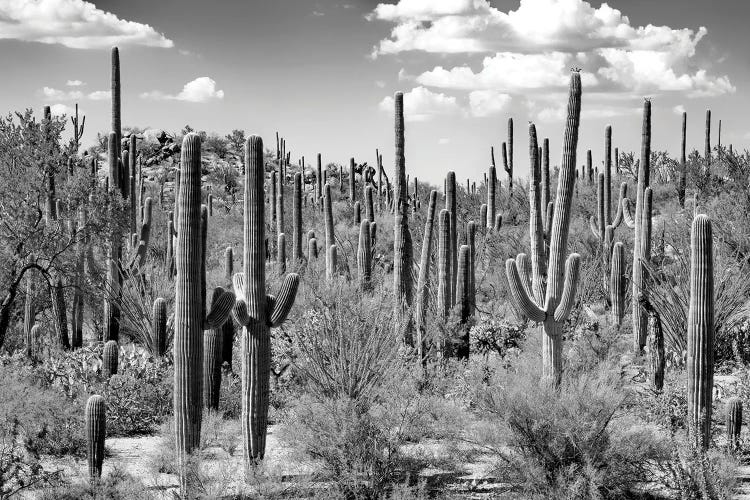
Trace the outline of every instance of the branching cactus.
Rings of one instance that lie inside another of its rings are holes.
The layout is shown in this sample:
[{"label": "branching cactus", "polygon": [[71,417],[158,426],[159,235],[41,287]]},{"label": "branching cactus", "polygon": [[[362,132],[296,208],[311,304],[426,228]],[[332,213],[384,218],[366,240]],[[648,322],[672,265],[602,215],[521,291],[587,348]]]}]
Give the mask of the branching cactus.
[{"label": "branching cactus", "polygon": [[419,359],[424,363],[426,354],[426,314],[428,306],[430,293],[430,266],[435,215],[437,196],[437,191],[433,190],[430,193],[425,225],[424,235],[416,293],[415,318],[416,330],[417,336],[416,343]]},{"label": "branching cactus", "polygon": [[370,225],[369,220],[361,220],[357,255],[358,275],[360,286],[363,291],[369,290],[371,286],[372,250],[371,252],[370,229]]},{"label": "branching cactus", "polygon": [[119,347],[117,341],[111,340],[106,342],[103,349],[102,358],[102,374],[106,379],[118,373],[119,351]]},{"label": "branching cactus", "polygon": [[160,297],[154,300],[152,315],[152,341],[154,345],[156,355],[160,357],[166,353],[167,333],[167,305],[165,299]]},{"label": "branching cactus", "polygon": [[697,442],[704,447],[708,447],[710,439],[714,366],[714,289],[712,224],[708,216],[700,214],[695,218],[692,225],[691,246],[690,299],[687,325],[687,379],[688,415],[691,432]]},{"label": "branching cactus", "polygon": [[202,387],[203,337],[202,332],[206,329],[218,327],[228,318],[234,303],[234,296],[230,291],[215,299],[212,309],[206,316],[205,308],[205,269],[204,265],[205,225],[202,219],[207,218],[207,210],[203,211],[201,205],[201,145],[198,134],[190,133],[184,136],[181,153],[181,171],[178,202],[176,258],[174,360],[174,402],[176,449],[180,475],[180,484],[183,495],[188,495],[188,473],[186,469],[188,455],[198,446],[200,439],[202,408]]},{"label": "branching cactus", "polygon": [[270,328],[280,326],[286,319],[293,305],[300,279],[297,274],[287,274],[277,297],[266,294],[265,263],[263,248],[265,237],[264,202],[264,154],[262,138],[254,135],[246,139],[245,148],[244,239],[244,272],[234,275],[234,286],[237,299],[233,312],[235,319],[243,329],[241,347],[242,371],[242,412],[243,452],[246,468],[253,462],[263,459],[265,452],[269,402],[269,383],[271,356]]},{"label": "branching cactus", "polygon": [[743,415],[743,406],[741,398],[733,397],[727,401],[726,408],[726,429],[727,445],[730,451],[734,451],[739,450]]},{"label": "branching cactus", "polygon": [[398,91],[395,95],[395,187],[394,211],[395,215],[394,237],[394,315],[396,332],[403,336],[406,345],[412,345],[409,311],[412,305],[413,297],[413,280],[412,261],[413,251],[411,235],[408,225],[408,188],[405,170],[405,143],[403,101],[403,93]]},{"label": "branching cactus", "polygon": [[101,476],[105,450],[106,426],[106,407],[104,398],[99,395],[93,395],[88,398],[85,409],[85,425],[87,441],[87,448],[88,468],[89,476],[92,481],[97,481]]},{"label": "branching cactus", "polygon": [[[532,281],[524,269],[513,259],[506,260],[506,269],[512,298],[516,307],[532,321],[542,323],[543,341],[543,380],[554,385],[559,384],[562,374],[562,342],[563,326],[574,304],[579,275],[580,256],[576,252],[565,258],[571,213],[571,207],[575,181],[576,155],[580,117],[581,95],[581,80],[579,71],[574,71],[571,76],[570,90],[564,139],[562,165],[560,171],[550,241],[549,258],[546,266],[547,280],[543,279],[545,266],[542,261],[543,243],[538,218],[531,233],[533,254]],[[533,201],[533,206],[539,207],[540,201]],[[527,260],[522,253],[517,260]],[[534,144],[534,155],[539,154]],[[533,160],[530,166],[535,167]]]}]

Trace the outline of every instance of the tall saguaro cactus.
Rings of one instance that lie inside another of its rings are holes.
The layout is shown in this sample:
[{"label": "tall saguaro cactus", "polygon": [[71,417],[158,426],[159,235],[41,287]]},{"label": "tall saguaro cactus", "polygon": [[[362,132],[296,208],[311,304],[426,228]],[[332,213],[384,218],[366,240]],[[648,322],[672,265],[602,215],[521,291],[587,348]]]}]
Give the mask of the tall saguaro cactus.
[{"label": "tall saguaro cactus", "polygon": [[708,216],[700,214],[695,218],[692,225],[691,245],[690,300],[688,315],[687,377],[688,415],[691,432],[698,443],[707,448],[710,442],[710,435],[714,365],[714,293],[712,225]]},{"label": "tall saguaro cactus", "polygon": [[438,253],[438,258],[437,262],[438,270],[438,282],[437,303],[438,314],[441,319],[447,319],[451,308],[451,293],[450,288],[452,280],[451,277],[452,272],[451,263],[451,252],[450,231],[452,222],[449,210],[443,209],[439,214]]},{"label": "tall saguaro cactus", "polygon": [[456,191],[456,187],[455,172],[449,171],[446,178],[446,208],[449,212],[451,216],[450,237],[451,273],[450,300],[451,306],[455,305],[456,301],[457,272],[458,264],[458,233],[457,229],[458,221]]},{"label": "tall saguaro cactus", "polygon": [[613,247],[612,251],[610,271],[610,281],[609,286],[611,305],[611,319],[613,324],[620,328],[624,316],[625,306],[626,282],[624,252],[624,247],[622,242],[616,242]]},{"label": "tall saguaro cactus", "polygon": [[360,286],[363,291],[369,290],[371,286],[371,277],[372,257],[370,233],[370,221],[366,219],[361,221],[357,254],[358,276]]},{"label": "tall saguaro cactus", "polygon": [[487,213],[485,217],[486,219],[486,227],[491,230],[493,224],[496,212],[496,184],[497,174],[494,156],[494,148],[491,153],[492,159],[492,164],[489,169],[487,189],[488,189],[487,196],[487,203],[486,207]]},{"label": "tall saguaro cactus", "polygon": [[[120,73],[120,60],[118,47],[111,48],[111,130],[115,133],[117,147],[115,151],[116,159],[120,159],[121,138],[121,96]],[[110,182],[115,181],[112,178]]]},{"label": "tall saguaro cactus", "polygon": [[395,97],[395,177],[395,191],[394,210],[395,214],[394,235],[394,314],[396,331],[404,337],[404,341],[409,346],[412,342],[409,325],[410,321],[408,310],[412,306],[413,293],[412,258],[413,252],[411,235],[408,225],[408,188],[405,170],[405,140],[403,102],[403,92],[396,92]]},{"label": "tall saguaro cactus", "polygon": [[335,244],[334,228],[332,206],[331,187],[329,183],[326,183],[324,187],[324,194],[323,198],[324,208],[324,235],[325,243],[326,269],[327,275],[333,275],[335,272],[335,262],[330,261],[328,249]]},{"label": "tall saguaro cactus", "polygon": [[302,177],[301,173],[297,172],[294,177],[293,208],[293,233],[292,237],[293,241],[292,252],[292,261],[300,261],[304,258],[302,248]]},{"label": "tall saguaro cactus", "polygon": [[681,145],[680,168],[679,182],[677,190],[679,206],[684,209],[685,201],[686,179],[687,170],[686,163],[686,137],[687,113],[683,112],[682,116]]},{"label": "tall saguaro cactus", "polygon": [[503,148],[503,154],[504,168],[508,176],[509,199],[509,203],[512,198],[513,186],[514,158],[514,133],[513,118],[508,118],[508,134],[507,151],[504,143]]},{"label": "tall saguaro cactus", "polygon": [[425,340],[426,328],[425,322],[430,292],[430,262],[432,250],[432,244],[434,228],[434,222],[437,197],[437,191],[431,190],[429,198],[429,202],[426,217],[424,234],[416,294],[415,318],[417,337],[416,342],[419,359],[424,361],[426,353],[426,344]]},{"label": "tall saguaro cactus", "polygon": [[[506,260],[506,271],[510,286],[511,296],[517,308],[532,321],[542,323],[543,341],[543,379],[555,385],[559,383],[562,375],[562,342],[563,326],[574,304],[579,275],[580,256],[576,252],[565,258],[575,180],[576,160],[581,104],[581,80],[579,71],[572,71],[564,141],[562,163],[560,171],[550,241],[549,257],[547,265],[547,282],[543,280],[540,252],[544,247],[538,230],[532,232],[532,250],[538,263],[532,271],[533,280],[524,272],[521,276],[516,259]],[[517,261],[524,262],[527,256],[520,253]],[[544,300],[536,299],[543,296]]]},{"label": "tall saguaro cactus", "polygon": [[293,273],[286,276],[277,297],[266,294],[264,244],[265,239],[264,202],[264,184],[263,140],[254,134],[245,141],[244,242],[244,273],[234,275],[234,286],[237,298],[233,312],[236,320],[243,328],[241,345],[242,359],[242,413],[243,453],[246,466],[264,457],[268,421],[270,365],[271,359],[270,328],[280,326],[285,320],[291,309],[295,299],[299,282],[299,276]]}]

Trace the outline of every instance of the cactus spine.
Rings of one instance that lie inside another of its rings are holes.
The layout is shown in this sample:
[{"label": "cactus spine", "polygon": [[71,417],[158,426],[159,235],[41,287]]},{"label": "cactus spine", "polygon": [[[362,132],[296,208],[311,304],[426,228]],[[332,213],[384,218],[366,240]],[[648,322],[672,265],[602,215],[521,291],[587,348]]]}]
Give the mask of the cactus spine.
[{"label": "cactus spine", "polygon": [[277,297],[266,296],[264,245],[265,238],[264,203],[264,154],[262,138],[254,135],[246,140],[245,148],[244,239],[244,273],[235,275],[234,284],[237,300],[233,310],[236,321],[243,327],[242,342],[242,412],[243,452],[246,470],[252,462],[264,457],[268,416],[270,363],[271,359],[270,328],[280,326],[285,320],[294,302],[300,278],[295,274],[288,274]]},{"label": "cactus spine", "polygon": [[394,237],[394,313],[396,331],[403,335],[406,344],[411,345],[412,341],[409,329],[408,309],[412,306],[413,292],[412,261],[413,250],[411,236],[408,225],[408,186],[406,181],[405,164],[405,141],[403,103],[403,93],[398,91],[395,95],[395,190],[394,210],[395,214]]},{"label": "cactus spine", "polygon": [[[562,375],[562,340],[563,326],[573,306],[578,283],[580,256],[574,253],[565,259],[570,221],[572,199],[575,181],[576,155],[580,117],[581,93],[581,80],[579,71],[574,71],[571,76],[570,91],[564,140],[562,164],[559,175],[557,195],[551,232],[546,289],[542,277],[542,267],[538,252],[543,248],[538,231],[532,232],[532,237],[538,241],[531,247],[536,250],[538,265],[532,270],[534,283],[530,289],[524,285],[526,278],[522,280],[516,260],[510,258],[505,262],[512,298],[517,308],[533,321],[542,322],[543,340],[543,380],[553,384],[558,384]],[[542,301],[534,301],[536,291],[546,298]]]},{"label": "cactus spine", "polygon": [[727,401],[726,430],[728,448],[732,451],[738,450],[740,447],[740,440],[742,424],[743,408],[742,401],[737,397],[732,397]]},{"label": "cactus spine", "polygon": [[714,363],[714,292],[712,223],[708,217],[701,214],[695,218],[692,225],[691,247],[690,300],[688,315],[687,377],[688,415],[691,430],[696,442],[707,448],[710,441]]},{"label": "cactus spine", "polygon": [[425,339],[426,328],[425,321],[429,298],[430,286],[430,260],[431,256],[437,195],[437,191],[433,190],[430,193],[425,225],[424,235],[416,293],[415,320],[417,336],[416,343],[419,359],[424,362],[426,354],[426,337]]},{"label": "cactus spine", "polygon": [[104,454],[104,447],[106,435],[106,407],[104,398],[99,395],[93,395],[88,398],[85,409],[85,425],[87,441],[87,452],[89,476],[92,481],[96,481],[101,477]]}]

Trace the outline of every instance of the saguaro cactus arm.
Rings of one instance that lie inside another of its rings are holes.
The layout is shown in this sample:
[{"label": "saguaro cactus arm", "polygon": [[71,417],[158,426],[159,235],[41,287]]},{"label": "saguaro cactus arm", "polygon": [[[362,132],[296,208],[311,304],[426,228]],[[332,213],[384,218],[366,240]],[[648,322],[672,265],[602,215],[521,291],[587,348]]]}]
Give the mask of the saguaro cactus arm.
[{"label": "saguaro cactus arm", "polygon": [[624,210],[623,209],[623,200],[627,199],[627,189],[628,191],[627,183],[623,182],[620,187],[620,192],[615,216],[611,224],[615,230],[622,223],[623,219]]},{"label": "saguaro cactus arm", "polygon": [[532,294],[532,283],[530,261],[526,253],[519,253],[516,258],[516,263],[520,278],[525,291],[531,296]]},{"label": "saguaro cactus arm", "polygon": [[580,262],[580,255],[576,253],[570,254],[566,262],[563,291],[561,299],[554,313],[554,321],[559,322],[564,321],[568,316],[575,302],[576,292],[578,287]]},{"label": "saguaro cactus arm", "polygon": [[299,285],[299,276],[295,273],[290,273],[285,278],[282,284],[278,295],[273,302],[273,306],[270,310],[269,321],[269,326],[274,327],[280,326],[286,319],[294,303]]},{"label": "saguaro cactus arm", "polygon": [[635,215],[631,200],[627,198],[621,200],[622,217],[625,223],[628,228],[636,228],[635,219]]},{"label": "saguaro cactus arm", "polygon": [[543,322],[546,318],[546,314],[532,299],[530,295],[524,287],[521,280],[515,260],[511,258],[506,261],[506,272],[512,297],[515,304],[520,311],[531,320],[537,322]]},{"label": "saguaro cactus arm", "polygon": [[211,308],[204,321],[203,329],[206,330],[214,329],[218,328],[226,322],[230,315],[236,301],[235,294],[230,291],[226,291],[219,287],[218,286],[214,292],[214,297],[212,301]]}]

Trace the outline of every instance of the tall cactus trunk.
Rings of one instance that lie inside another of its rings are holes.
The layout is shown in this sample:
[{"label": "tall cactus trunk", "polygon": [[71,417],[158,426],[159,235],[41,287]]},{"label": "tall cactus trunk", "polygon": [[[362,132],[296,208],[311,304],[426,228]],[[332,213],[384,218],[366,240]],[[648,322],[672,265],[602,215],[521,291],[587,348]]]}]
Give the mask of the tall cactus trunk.
[{"label": "tall cactus trunk", "polygon": [[437,307],[439,319],[444,320],[448,318],[451,308],[451,301],[450,288],[452,280],[451,277],[451,250],[450,231],[452,222],[449,210],[443,209],[439,214],[438,253],[437,268],[438,266],[438,274]]},{"label": "tall cactus trunk", "polygon": [[416,345],[418,352],[418,357],[423,364],[426,360],[426,314],[429,300],[430,290],[430,260],[431,256],[435,214],[437,197],[437,191],[432,190],[429,197],[429,202],[427,211],[422,249],[416,294],[415,318],[416,332],[417,334]]},{"label": "tall cactus trunk", "polygon": [[696,442],[705,448],[709,446],[711,434],[712,398],[714,367],[714,293],[712,223],[706,215],[698,215],[693,221],[691,239],[690,303],[688,314],[687,378],[688,414],[690,430]]},{"label": "tall cactus trunk", "polygon": [[324,229],[326,264],[326,271],[327,275],[333,275],[335,272],[335,263],[329,259],[329,248],[335,244],[334,228],[332,206],[331,187],[329,183],[326,183],[324,189]]},{"label": "tall cactus trunk", "polygon": [[446,208],[449,212],[451,216],[450,235],[451,274],[450,299],[451,307],[455,305],[457,300],[456,296],[458,263],[458,233],[457,229],[458,223],[458,219],[456,193],[456,187],[455,172],[449,171],[446,178]]},{"label": "tall cactus trunk", "polygon": [[395,327],[398,334],[402,336],[406,345],[412,345],[410,308],[412,304],[413,296],[412,258],[413,252],[411,236],[408,225],[408,188],[405,170],[405,142],[403,100],[403,93],[398,91],[395,95],[395,154],[396,158],[394,211],[395,215],[394,234],[394,310]]},{"label": "tall cactus trunk", "polygon": [[487,203],[486,208],[487,212],[485,217],[486,219],[486,227],[491,230],[493,224],[496,212],[496,181],[497,177],[496,168],[494,164],[494,152],[493,155],[493,165],[489,168],[488,181]]},{"label": "tall cactus trunk", "polygon": [[636,353],[640,353],[645,345],[647,332],[647,315],[641,303],[641,296],[644,289],[643,284],[642,245],[641,241],[643,234],[643,208],[646,188],[649,186],[651,146],[651,103],[648,99],[644,101],[642,136],[642,144],[640,164],[638,174],[635,220],[633,271],[632,316],[634,349]]},{"label": "tall cactus trunk", "polygon": [[296,262],[303,260],[304,257],[302,249],[302,176],[298,171],[294,177],[293,210],[293,238],[292,259]]},{"label": "tall cactus trunk", "polygon": [[626,284],[624,252],[624,247],[622,242],[618,242],[613,245],[610,270],[610,281],[609,286],[611,306],[611,322],[619,328],[622,325],[622,321],[625,313],[625,304]]},{"label": "tall cactus trunk", "polygon": [[680,168],[680,172],[678,188],[678,200],[680,207],[684,209],[685,205],[686,187],[687,166],[686,165],[686,135],[687,113],[683,111],[682,118],[681,145]]},{"label": "tall cactus trunk", "polygon": [[368,291],[371,287],[371,278],[372,256],[370,234],[370,222],[366,219],[362,221],[361,220],[357,255],[358,275],[361,291]]},{"label": "tall cactus trunk", "polygon": [[180,486],[183,496],[187,496],[189,491],[188,455],[199,445],[202,414],[201,372],[203,359],[202,340],[204,309],[203,296],[204,290],[202,280],[195,278],[201,275],[202,254],[201,201],[201,141],[197,134],[191,133],[184,136],[181,154],[181,171],[178,203],[176,256],[174,359],[174,402],[176,449],[180,475]]},{"label": "tall cactus trunk", "polygon": [[350,203],[353,204],[356,200],[356,194],[355,171],[355,162],[354,158],[350,158],[349,175],[348,184],[349,182],[349,191]]},{"label": "tall cactus trunk", "polygon": [[457,273],[458,277],[457,284],[457,297],[456,302],[459,314],[459,320],[462,326],[456,354],[459,359],[469,360],[470,342],[469,327],[468,323],[471,315],[471,306],[472,302],[471,293],[472,282],[471,273],[471,268],[470,247],[467,245],[462,245],[459,250],[459,256]]}]

